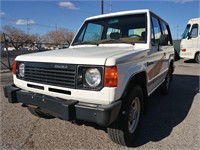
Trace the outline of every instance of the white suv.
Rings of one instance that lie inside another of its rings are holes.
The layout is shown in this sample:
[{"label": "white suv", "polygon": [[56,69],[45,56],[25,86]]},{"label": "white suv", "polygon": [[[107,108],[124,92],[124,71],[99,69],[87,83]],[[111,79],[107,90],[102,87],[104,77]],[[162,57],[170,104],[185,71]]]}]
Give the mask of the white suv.
[{"label": "white suv", "polygon": [[169,25],[162,19],[148,10],[135,10],[108,14],[87,18],[81,27],[68,49],[58,50],[18,56],[13,65],[13,72],[14,84],[9,86],[4,87],[5,96],[10,103],[21,103],[34,115],[47,118],[57,117],[68,121],[81,120],[87,122],[92,122],[102,126],[107,126],[109,136],[115,142],[122,145],[131,146],[137,133],[142,116],[147,104],[148,96],[152,94],[158,87],[161,87],[161,92],[165,94],[168,92],[172,78],[174,58],[174,52]]}]

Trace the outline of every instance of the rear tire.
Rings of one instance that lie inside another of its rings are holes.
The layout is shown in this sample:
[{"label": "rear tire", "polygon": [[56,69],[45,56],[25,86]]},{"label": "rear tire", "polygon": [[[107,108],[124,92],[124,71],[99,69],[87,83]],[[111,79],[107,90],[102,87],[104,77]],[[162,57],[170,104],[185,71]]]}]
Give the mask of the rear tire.
[{"label": "rear tire", "polygon": [[172,70],[170,67],[169,69],[164,82],[162,83],[161,88],[161,94],[163,95],[167,95],[169,92],[170,87],[171,83],[172,74]]},{"label": "rear tire", "polygon": [[135,85],[134,84],[133,88],[129,94],[128,93],[127,99],[124,99],[123,105],[122,107],[121,114],[119,115],[117,120],[115,121],[107,128],[108,134],[112,141],[113,141],[118,144],[125,146],[133,146],[135,139],[138,133],[142,117],[143,107],[143,94],[142,90],[139,86]]},{"label": "rear tire", "polygon": [[200,52],[197,52],[196,56],[195,54],[195,61],[198,63],[200,63]]},{"label": "rear tire", "polygon": [[39,108],[28,107],[29,112],[33,115],[39,117],[47,119],[50,119],[55,118],[55,117],[38,109]]}]

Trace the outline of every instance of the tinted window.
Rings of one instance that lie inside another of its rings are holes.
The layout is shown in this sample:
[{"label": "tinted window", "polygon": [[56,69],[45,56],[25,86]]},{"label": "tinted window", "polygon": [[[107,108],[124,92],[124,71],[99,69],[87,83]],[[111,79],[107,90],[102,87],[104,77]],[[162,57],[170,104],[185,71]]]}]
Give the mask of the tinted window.
[{"label": "tinted window", "polygon": [[157,18],[153,17],[152,18],[152,35],[153,33],[152,37],[152,39],[153,37],[152,42],[156,44],[160,42],[159,41],[161,34],[161,30],[160,26],[159,21]]},{"label": "tinted window", "polygon": [[190,34],[191,38],[194,38],[198,36],[198,24],[194,24],[192,27],[191,32],[191,36]]},{"label": "tinted window", "polygon": [[165,23],[162,21],[161,22],[162,34],[164,35],[168,35],[168,45],[171,44],[171,35],[169,30],[169,26]]},{"label": "tinted window", "polygon": [[169,35],[168,28],[167,30],[167,25],[162,21],[161,20],[162,33],[165,35]]}]

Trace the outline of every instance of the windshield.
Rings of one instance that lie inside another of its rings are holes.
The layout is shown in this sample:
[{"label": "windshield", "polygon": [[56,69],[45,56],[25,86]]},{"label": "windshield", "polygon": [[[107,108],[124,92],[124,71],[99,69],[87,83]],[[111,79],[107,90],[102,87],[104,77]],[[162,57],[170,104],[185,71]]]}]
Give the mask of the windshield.
[{"label": "windshield", "polygon": [[191,25],[189,23],[186,27],[182,36],[182,39],[184,39],[188,37],[189,31]]},{"label": "windshield", "polygon": [[147,39],[147,18],[145,13],[143,14],[128,15],[124,16],[110,17],[86,21],[78,33],[75,39],[72,44],[73,45],[91,44],[95,44],[116,43],[128,43],[132,44],[137,43],[146,43]]}]

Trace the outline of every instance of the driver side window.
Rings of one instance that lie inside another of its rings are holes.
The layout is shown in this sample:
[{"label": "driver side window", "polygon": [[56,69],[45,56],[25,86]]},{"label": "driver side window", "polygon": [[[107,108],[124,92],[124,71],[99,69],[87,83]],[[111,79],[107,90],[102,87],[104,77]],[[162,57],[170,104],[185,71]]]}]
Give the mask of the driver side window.
[{"label": "driver side window", "polygon": [[194,24],[192,27],[191,32],[191,36],[190,34],[191,38],[196,38],[198,35],[198,24]]}]

